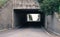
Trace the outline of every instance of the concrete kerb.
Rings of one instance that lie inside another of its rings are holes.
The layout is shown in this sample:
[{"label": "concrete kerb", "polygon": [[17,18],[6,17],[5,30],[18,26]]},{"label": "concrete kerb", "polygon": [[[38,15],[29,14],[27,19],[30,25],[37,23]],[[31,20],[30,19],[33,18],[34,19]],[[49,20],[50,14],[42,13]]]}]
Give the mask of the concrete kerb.
[{"label": "concrete kerb", "polygon": [[51,35],[58,37],[60,37],[60,34],[54,31],[49,30],[45,29],[46,32]]}]

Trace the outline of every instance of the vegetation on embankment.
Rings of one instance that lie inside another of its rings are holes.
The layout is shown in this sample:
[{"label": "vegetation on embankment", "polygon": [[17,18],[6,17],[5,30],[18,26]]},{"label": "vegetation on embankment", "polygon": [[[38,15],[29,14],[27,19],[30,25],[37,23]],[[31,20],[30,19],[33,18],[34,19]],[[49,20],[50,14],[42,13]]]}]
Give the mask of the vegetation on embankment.
[{"label": "vegetation on embankment", "polygon": [[45,0],[41,1],[43,0],[38,0],[38,1],[40,4],[40,8],[43,12],[44,10],[44,13],[48,14],[52,14],[54,12],[59,12],[59,10],[60,0]]},{"label": "vegetation on embankment", "polygon": [[0,0],[0,9],[5,3],[9,0]]}]

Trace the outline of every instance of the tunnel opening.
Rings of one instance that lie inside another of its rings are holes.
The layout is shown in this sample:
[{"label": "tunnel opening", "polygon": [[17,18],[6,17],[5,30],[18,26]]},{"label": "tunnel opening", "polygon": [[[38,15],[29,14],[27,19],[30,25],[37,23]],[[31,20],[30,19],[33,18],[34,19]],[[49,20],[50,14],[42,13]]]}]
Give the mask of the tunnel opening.
[{"label": "tunnel opening", "polygon": [[16,28],[30,28],[28,27],[40,28],[46,26],[44,25],[45,23],[45,14],[42,12],[38,10],[40,9],[14,9],[14,24]]}]

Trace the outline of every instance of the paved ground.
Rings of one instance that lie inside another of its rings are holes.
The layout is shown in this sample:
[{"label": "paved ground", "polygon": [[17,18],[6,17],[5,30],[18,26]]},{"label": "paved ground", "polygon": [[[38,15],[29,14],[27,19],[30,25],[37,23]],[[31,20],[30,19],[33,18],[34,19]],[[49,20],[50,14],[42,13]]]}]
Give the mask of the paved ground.
[{"label": "paved ground", "polygon": [[3,32],[5,33],[0,32],[0,37],[56,37],[58,36],[53,36],[48,33],[43,29],[41,28],[42,29],[36,28],[25,28],[27,29],[22,29],[12,30],[7,32]]}]

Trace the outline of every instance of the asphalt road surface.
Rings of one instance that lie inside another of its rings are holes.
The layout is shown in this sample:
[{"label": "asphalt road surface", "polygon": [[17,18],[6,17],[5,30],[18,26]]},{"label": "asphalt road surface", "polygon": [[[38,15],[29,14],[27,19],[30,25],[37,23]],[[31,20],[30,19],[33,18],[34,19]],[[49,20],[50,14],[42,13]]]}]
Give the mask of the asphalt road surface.
[{"label": "asphalt road surface", "polygon": [[41,28],[42,29],[38,28],[21,28],[23,29],[18,29],[6,31],[4,32],[0,32],[0,37],[57,37],[59,36],[54,36],[50,34],[43,29]]}]

